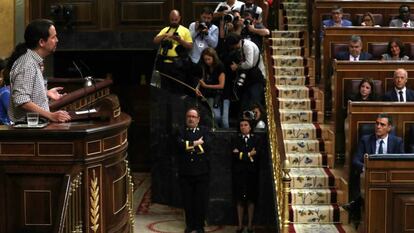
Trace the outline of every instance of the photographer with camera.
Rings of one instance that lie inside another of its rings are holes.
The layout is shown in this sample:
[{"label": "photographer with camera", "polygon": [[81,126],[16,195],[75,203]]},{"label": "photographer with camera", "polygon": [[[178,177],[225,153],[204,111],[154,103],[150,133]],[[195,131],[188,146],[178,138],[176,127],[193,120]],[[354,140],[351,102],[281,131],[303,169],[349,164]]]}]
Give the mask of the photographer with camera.
[{"label": "photographer with camera", "polygon": [[240,11],[241,15],[245,15],[243,14],[248,11],[252,13],[254,18],[255,18],[259,21],[257,22],[262,22],[262,13],[263,11],[261,7],[256,4],[253,3],[256,1],[252,0],[245,0],[245,4],[240,8]]},{"label": "photographer with camera", "polygon": [[213,16],[213,12],[210,8],[206,7],[202,10],[200,17],[200,21],[197,21],[190,24],[189,29],[191,33],[193,44],[192,50],[190,52],[190,57],[193,63],[198,63],[200,59],[200,56],[203,50],[207,48],[216,48],[218,41],[218,35],[219,31],[217,26],[212,24]]},{"label": "photographer with camera", "polygon": [[243,19],[243,28],[240,33],[243,39],[247,39],[250,40],[256,44],[261,52],[263,51],[263,37],[268,36],[270,35],[270,31],[263,25],[257,17],[257,14],[256,14],[251,11],[245,11],[242,15]]},{"label": "photographer with camera", "polygon": [[[187,50],[191,49],[193,45],[191,34],[187,28],[179,24],[181,20],[180,12],[176,10],[172,10],[169,15],[170,25],[162,29],[154,39],[153,42],[156,44],[160,44],[160,51],[157,58],[156,68],[161,72],[169,75],[181,81],[186,82],[188,63],[188,54]],[[162,87],[174,93],[183,94],[182,87],[175,82],[164,77],[161,81]]]},{"label": "photographer with camera", "polygon": [[220,19],[224,17],[225,15],[230,14],[233,10],[240,12],[241,6],[245,3],[237,0],[225,0],[227,1],[220,2],[217,6],[215,10],[213,15],[214,19]]},{"label": "photographer with camera", "polygon": [[257,129],[264,129],[266,128],[265,119],[264,109],[260,103],[255,103],[247,110],[243,111],[242,116],[243,119],[248,120],[251,122],[252,122],[252,127],[256,128]]},{"label": "photographer with camera", "polygon": [[201,56],[200,63],[202,71],[202,75],[199,81],[199,87],[196,92],[200,96],[202,95],[207,98],[208,103],[212,108],[214,115],[214,119],[217,125],[219,125],[224,128],[229,128],[228,117],[229,108],[229,104],[223,105],[223,91],[225,84],[225,76],[224,67],[217,55],[216,51],[212,48],[207,48],[203,50]]},{"label": "photographer with camera", "polygon": [[237,74],[234,83],[234,90],[240,98],[240,109],[243,110],[247,109],[252,103],[261,103],[263,99],[264,87],[264,66],[262,61],[260,58],[260,52],[256,44],[248,40],[241,39],[241,36],[235,33],[229,33],[226,38],[226,45],[233,51],[229,53],[237,54],[237,51],[240,51],[240,61],[235,60],[230,65],[231,70]]}]

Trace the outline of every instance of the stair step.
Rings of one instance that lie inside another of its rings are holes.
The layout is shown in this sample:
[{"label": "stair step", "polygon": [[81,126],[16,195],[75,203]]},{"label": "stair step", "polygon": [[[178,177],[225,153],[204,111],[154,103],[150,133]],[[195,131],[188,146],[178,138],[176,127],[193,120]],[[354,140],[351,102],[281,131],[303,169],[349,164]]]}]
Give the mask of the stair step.
[{"label": "stair step", "polygon": [[304,9],[288,9],[287,11],[286,9],[284,15],[288,17],[295,16],[305,16],[307,15],[307,11]]},{"label": "stair step", "polygon": [[293,47],[271,46],[272,52],[273,55],[280,56],[300,56],[303,60],[304,49],[301,47]]},{"label": "stair step", "polygon": [[312,124],[313,123],[295,124],[283,124],[283,122],[281,126],[284,139],[316,139],[321,137],[321,130],[318,125]]},{"label": "stair step", "polygon": [[278,98],[279,104],[279,108],[282,109],[302,110],[312,110],[314,106],[314,104],[312,100],[310,99],[300,99],[282,98]]},{"label": "stair step", "polygon": [[275,75],[282,76],[304,76],[305,74],[305,67],[287,67],[273,66],[275,73]]},{"label": "stair step", "polygon": [[338,223],[342,221],[347,222],[347,219],[343,219],[348,216],[347,215],[346,211],[342,208],[335,204],[330,205],[292,205],[290,213],[290,221],[297,223]]},{"label": "stair step", "polygon": [[306,2],[284,2],[280,4],[282,5],[282,7],[287,10],[288,9],[306,9]]},{"label": "stair step", "polygon": [[351,226],[345,226],[339,223],[331,224],[322,224],[324,223],[319,224],[299,223],[289,224],[289,233],[341,233],[345,232],[348,233],[352,233],[356,232],[356,230],[352,228],[354,227],[348,228]]},{"label": "stair step", "polygon": [[300,56],[287,56],[273,55],[272,58],[274,62],[273,63],[277,66],[293,66],[297,67],[305,65],[304,64],[304,58]]},{"label": "stair step", "polygon": [[338,193],[335,188],[325,188],[323,189],[292,189],[291,192],[290,203],[293,205],[307,205],[332,204],[336,204],[337,202],[337,198],[338,194],[342,196],[342,192]]},{"label": "stair step", "polygon": [[275,83],[276,85],[280,85],[299,86],[304,86],[310,82],[309,77],[303,76],[276,76],[275,74],[274,79],[275,77]]},{"label": "stair step", "polygon": [[284,29],[289,30],[303,31],[307,30],[307,25],[303,24],[290,24],[285,26],[288,27]]},{"label": "stair step", "polygon": [[275,30],[271,32],[271,37],[274,38],[300,38],[301,36],[301,32],[299,31],[281,31]]},{"label": "stair step", "polygon": [[295,124],[300,123],[309,123],[316,122],[318,117],[318,113],[314,111],[310,110],[304,110],[284,109],[280,109],[279,111],[281,120],[284,124],[289,123]]},{"label": "stair step", "polygon": [[300,140],[294,139],[285,139],[284,141],[286,154],[287,153],[315,153],[320,152],[324,150],[323,144],[320,140],[314,139],[304,139]]},{"label": "stair step", "polygon": [[303,99],[313,97],[313,90],[305,86],[282,85],[281,85],[276,85],[277,90],[276,91],[276,95],[280,98],[288,98]]},{"label": "stair step", "polygon": [[327,168],[291,168],[290,176],[292,177],[291,184],[291,188],[331,188],[335,187],[335,178],[331,171]]},{"label": "stair step", "polygon": [[272,46],[278,46],[295,47],[299,47],[303,44],[303,40],[300,38],[271,38],[269,39],[272,43]]},{"label": "stair step", "polygon": [[327,158],[328,156],[324,153],[286,153],[286,157],[289,161],[292,168],[297,168],[302,167],[300,168],[313,167],[326,167],[328,163]]},{"label": "stair step", "polygon": [[303,25],[307,25],[307,17],[305,16],[286,16],[284,20],[288,25],[293,25],[291,24],[296,25],[294,24],[298,25],[302,24]]}]

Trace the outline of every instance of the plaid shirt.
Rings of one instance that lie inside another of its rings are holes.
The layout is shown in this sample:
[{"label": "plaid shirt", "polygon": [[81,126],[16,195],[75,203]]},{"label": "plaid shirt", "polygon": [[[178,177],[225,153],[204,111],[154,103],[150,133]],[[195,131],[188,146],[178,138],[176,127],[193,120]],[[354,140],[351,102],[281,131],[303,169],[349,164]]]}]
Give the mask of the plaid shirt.
[{"label": "plaid shirt", "polygon": [[28,49],[26,53],[19,57],[14,63],[10,73],[11,89],[11,95],[9,109],[8,111],[10,119],[14,122],[24,120],[26,116],[26,111],[21,106],[22,104],[30,102],[30,101],[47,111],[49,111],[47,92],[44,79],[40,67],[44,60],[35,52],[29,49]]}]

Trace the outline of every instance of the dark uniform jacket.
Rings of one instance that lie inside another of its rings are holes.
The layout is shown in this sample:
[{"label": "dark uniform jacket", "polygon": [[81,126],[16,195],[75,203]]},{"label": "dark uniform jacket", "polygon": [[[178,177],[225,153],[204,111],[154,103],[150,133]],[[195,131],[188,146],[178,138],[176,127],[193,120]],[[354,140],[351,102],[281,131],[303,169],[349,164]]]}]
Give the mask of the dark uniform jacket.
[{"label": "dark uniform jacket", "polygon": [[[199,126],[194,129],[187,128],[183,128],[178,131],[178,136],[177,136],[179,151],[178,155],[179,173],[181,175],[200,175],[208,173],[209,171],[208,145],[209,141],[209,130],[205,127]],[[202,137],[203,137],[204,144],[196,146],[194,146],[192,142],[197,140]]]},{"label": "dark uniform jacket", "polygon": [[[260,140],[258,136],[254,134],[250,134],[250,135],[246,143],[242,134],[238,134],[233,140],[232,146],[233,162],[233,172],[237,173],[242,172],[256,172],[257,170],[259,154],[260,145],[259,144]],[[252,156],[248,154],[254,147],[256,151],[256,155]],[[233,152],[234,149],[238,149],[238,153]]]}]

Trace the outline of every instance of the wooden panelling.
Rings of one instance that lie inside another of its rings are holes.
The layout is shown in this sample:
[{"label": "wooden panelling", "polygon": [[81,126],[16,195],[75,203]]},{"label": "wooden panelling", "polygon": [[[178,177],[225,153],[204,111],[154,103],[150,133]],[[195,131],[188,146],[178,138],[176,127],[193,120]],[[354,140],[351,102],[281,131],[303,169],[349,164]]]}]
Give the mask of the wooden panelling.
[{"label": "wooden panelling", "polygon": [[390,182],[399,183],[414,183],[414,171],[390,171]]},{"label": "wooden panelling", "polygon": [[387,180],[387,173],[385,172],[370,172],[370,182],[386,182]]},{"label": "wooden panelling", "polygon": [[24,207],[25,225],[52,225],[52,216],[51,195],[51,190],[24,190]]},{"label": "wooden panelling", "polygon": [[103,139],[103,151],[106,151],[117,148],[117,147],[121,146],[121,135],[119,134],[114,136],[106,138]]},{"label": "wooden panelling", "polygon": [[50,9],[52,5],[73,6],[73,25],[74,31],[98,31],[119,30],[132,31],[149,30],[158,31],[169,24],[169,13],[172,9],[176,9],[181,12],[182,20],[182,25],[187,27],[192,22],[199,19],[200,12],[205,6],[215,9],[220,0],[157,0],[153,1],[147,0],[75,0],[71,1],[67,0],[33,0],[27,1],[30,20],[37,18],[48,18],[53,19],[63,28],[63,24],[64,20],[59,16],[53,16]]},{"label": "wooden panelling", "polygon": [[144,29],[155,29],[164,27],[168,25],[169,18],[168,18],[170,10],[172,9],[173,3],[170,1],[161,0],[157,1],[135,1],[121,0],[115,2],[114,11],[114,25],[115,29],[124,29],[135,30],[139,28]]},{"label": "wooden panelling", "polygon": [[66,143],[62,142],[63,143],[38,143],[38,152],[39,156],[74,156],[74,144],[71,142]]},{"label": "wooden panelling", "polygon": [[369,210],[368,213],[368,232],[384,233],[388,231],[386,231],[387,225],[387,197],[387,190],[385,189],[373,188],[368,190],[369,194],[368,205]]},{"label": "wooden panelling", "polygon": [[393,231],[392,232],[414,232],[414,221],[412,221],[414,218],[414,192],[402,192],[400,191],[393,194],[394,198],[393,199],[393,217],[392,221],[393,225],[392,227]]},{"label": "wooden panelling", "polygon": [[127,180],[126,173],[118,179],[113,182],[112,191],[113,189],[113,214],[115,214],[119,212],[125,207],[127,200],[127,191],[128,193],[127,186]]},{"label": "wooden panelling", "polygon": [[1,151],[0,155],[3,156],[35,156],[35,143],[1,143]]},{"label": "wooden panelling", "polygon": [[86,147],[87,155],[91,155],[99,153],[101,153],[102,149],[102,144],[101,140],[95,140],[97,141],[93,141],[87,142]]}]

